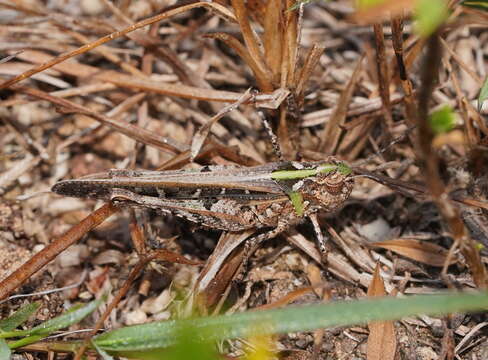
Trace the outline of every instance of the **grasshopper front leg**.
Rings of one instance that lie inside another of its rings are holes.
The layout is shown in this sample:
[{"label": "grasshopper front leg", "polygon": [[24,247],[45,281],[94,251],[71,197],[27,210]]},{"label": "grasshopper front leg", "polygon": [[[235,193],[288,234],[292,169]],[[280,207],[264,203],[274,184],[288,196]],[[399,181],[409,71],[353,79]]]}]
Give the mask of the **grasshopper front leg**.
[{"label": "grasshopper front leg", "polygon": [[327,257],[328,251],[326,247],[326,244],[327,240],[324,236],[319,224],[317,216],[317,213],[313,213],[309,215],[308,216],[314,228],[315,233],[317,237],[317,240],[319,248],[321,255],[322,261],[324,264],[327,263]]},{"label": "grasshopper front leg", "polygon": [[[251,256],[261,244],[262,242],[275,237],[289,228],[291,224],[290,219],[281,219],[276,227],[269,231],[250,238],[245,243],[244,247],[242,264],[236,275],[236,280],[239,281],[243,280],[244,274]],[[317,218],[317,212],[313,212],[307,215],[310,219],[314,228],[323,264],[327,263],[327,257],[328,251],[326,245],[327,240],[324,236]]]}]

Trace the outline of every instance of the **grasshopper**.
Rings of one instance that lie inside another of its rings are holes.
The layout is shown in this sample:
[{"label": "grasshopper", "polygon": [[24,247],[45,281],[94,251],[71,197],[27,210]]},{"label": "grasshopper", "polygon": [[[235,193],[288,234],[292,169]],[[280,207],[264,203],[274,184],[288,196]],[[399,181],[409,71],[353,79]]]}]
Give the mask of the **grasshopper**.
[{"label": "grasshopper", "polygon": [[[114,170],[77,179],[60,181],[53,186],[52,190],[61,195],[110,201],[119,206],[130,206],[155,209],[164,213],[170,213],[206,227],[234,232],[250,229],[269,228],[269,230],[251,238],[246,242],[244,254],[244,264],[254,250],[263,241],[274,237],[302,219],[322,210],[329,212],[339,209],[349,197],[354,184],[351,168],[344,163],[329,157],[326,161],[314,162],[299,162],[281,161],[253,167],[221,166],[206,166],[196,170],[158,171],[130,170]],[[321,251],[326,252],[325,243],[321,235],[317,234]]]}]

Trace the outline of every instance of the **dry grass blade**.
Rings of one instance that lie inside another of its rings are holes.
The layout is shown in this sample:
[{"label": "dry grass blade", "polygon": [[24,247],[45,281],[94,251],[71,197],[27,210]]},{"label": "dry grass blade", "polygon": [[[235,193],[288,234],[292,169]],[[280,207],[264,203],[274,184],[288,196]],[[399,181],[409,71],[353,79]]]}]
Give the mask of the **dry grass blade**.
[{"label": "dry grass blade", "polygon": [[455,52],[451,49],[444,39],[440,38],[440,40],[443,46],[462,69],[464,71],[477,83],[480,88],[483,84],[483,80],[474,72],[472,70]]},{"label": "dry grass blade", "polygon": [[[101,92],[115,89],[117,87],[115,85],[107,83],[96,83],[94,84],[86,85],[78,87],[74,87],[69,89],[50,92],[49,95],[56,96],[62,98],[66,98],[83,95],[89,95],[93,93]],[[10,100],[0,101],[0,107],[5,107],[19,105],[28,104],[28,103],[32,104],[34,101],[23,99],[18,98]]]},{"label": "dry grass blade", "polygon": [[326,47],[314,44],[305,58],[305,62],[302,68],[299,73],[295,92],[298,104],[303,104],[305,85],[312,75],[314,69],[318,63],[323,52]]},{"label": "dry grass blade", "polygon": [[196,132],[192,139],[191,150],[191,154],[190,158],[192,162],[199,153],[213,125],[224,116],[237,108],[242,104],[247,102],[254,96],[249,88],[242,96],[238,101],[225,107],[222,109],[204,125]]},{"label": "dry grass blade", "polygon": [[[99,45],[101,46],[96,47],[93,51],[100,54],[113,63],[120,65],[121,68],[131,74],[138,77],[144,78],[148,77],[144,73],[132,65],[124,61],[118,56],[112,52],[103,45]],[[77,32],[69,30],[70,29],[65,29],[66,33],[71,35],[72,37],[76,39],[81,43],[86,45],[90,43],[89,39],[83,35]]]},{"label": "dry grass blade", "polygon": [[[331,252],[327,254],[328,270],[335,275],[346,281],[353,283],[360,283],[364,286],[368,285],[367,281],[361,275],[354,267],[350,265],[342,255]],[[308,255],[318,264],[322,264],[322,258],[313,241],[307,240],[302,234],[297,233],[293,233],[287,236],[288,241]]]},{"label": "dry grass blade", "polygon": [[230,0],[235,13],[235,15],[239,24],[242,35],[251,59],[257,69],[259,69],[259,73],[263,75],[260,85],[262,91],[269,92],[273,90],[271,82],[272,75],[264,60],[262,52],[260,48],[258,37],[252,29],[249,20],[247,9],[243,0]]},{"label": "dry grass blade", "polygon": [[0,194],[3,194],[7,188],[15,182],[21,176],[25,173],[29,171],[37,165],[42,159],[38,156],[32,156],[31,154],[27,154],[24,159],[17,162],[8,170],[4,172],[0,175]]},{"label": "dry grass blade", "polygon": [[[195,161],[203,161],[211,159],[219,155],[219,157],[244,166],[254,166],[261,163],[249,157],[244,156],[234,147],[228,147],[214,142],[210,139],[208,144],[203,146]],[[178,169],[190,162],[190,150],[188,150],[176,155],[172,158],[158,167],[158,170],[167,170]]]},{"label": "dry grass blade", "polygon": [[36,6],[26,6],[26,4],[23,4],[18,1],[14,1],[10,4],[5,2],[1,4],[3,8],[4,7],[8,9],[17,10],[30,15],[41,16],[43,16],[47,14],[48,10],[41,5],[42,4],[37,3]]},{"label": "dry grass blade", "polygon": [[[367,360],[393,360],[395,357],[397,342],[394,325],[393,321],[383,321],[381,322],[372,322],[368,324],[370,332],[368,338]],[[380,267],[377,263],[373,276],[373,278],[367,292],[368,297],[375,297],[387,295],[380,273]]]},{"label": "dry grass blade", "polygon": [[395,54],[398,71],[398,73],[403,90],[405,94],[405,105],[407,120],[412,126],[415,122],[416,114],[416,103],[413,94],[413,87],[404,61],[403,38],[403,14],[399,14],[399,15],[391,19],[392,38],[392,42]]},{"label": "dry grass blade", "polygon": [[46,100],[52,103],[65,108],[71,112],[76,112],[87,115],[107,126],[131,138],[164,151],[178,152],[187,150],[186,145],[179,144],[171,139],[164,138],[156,135],[154,133],[131,124],[118,121],[97,113],[68,100],[56,97],[35,89],[17,86],[14,88],[19,91],[37,98]]},{"label": "dry grass blade", "polygon": [[0,64],[6,63],[13,59],[18,55],[22,53],[22,51],[19,51],[15,53],[7,56],[0,59]]},{"label": "dry grass blade", "polygon": [[[127,34],[127,37],[144,47],[148,51],[163,60],[167,64],[168,64],[181,81],[185,84],[205,88],[210,88],[209,84],[198,74],[189,68],[184,62],[180,60],[175,52],[171,48],[164,46],[160,40],[153,34],[148,32],[143,34],[140,32],[134,32]],[[133,21],[123,13],[109,0],[103,0],[105,4],[125,26],[130,26]],[[154,26],[159,24],[156,23],[152,24],[154,30]],[[121,30],[120,25],[116,30]],[[145,79],[147,76],[143,76]]]},{"label": "dry grass blade", "polygon": [[264,19],[264,53],[266,62],[271,71],[273,84],[279,87],[281,70],[283,58],[283,50],[284,42],[282,29],[284,28],[283,5],[283,1],[279,0],[272,0],[267,2],[266,7],[266,13]]},{"label": "dry grass blade", "polygon": [[314,291],[314,287],[310,286],[311,287],[307,287],[295,290],[285,295],[285,296],[278,300],[272,303],[263,305],[259,307],[255,308],[255,310],[261,310],[278,308],[289,304],[306,294],[312,293]]},{"label": "dry grass blade", "polygon": [[229,259],[229,255],[253,233],[252,231],[246,231],[239,234],[223,233],[212,254],[208,259],[198,278],[194,288],[194,292],[197,297],[202,296],[206,305],[211,306],[219,301],[221,297],[226,293],[225,290],[229,285],[231,280],[235,275],[242,261],[242,251],[236,254],[233,258]]},{"label": "dry grass blade", "polygon": [[202,265],[204,264],[200,261],[196,261],[190,260],[183,256],[179,254],[169,250],[165,249],[158,249],[151,251],[148,255],[151,261],[155,260],[168,262],[182,264],[195,266]]},{"label": "dry grass blade", "polygon": [[[224,102],[233,102],[238,100],[241,94],[233,92],[210,89],[191,86],[181,84],[165,83],[147,78],[136,77],[112,70],[100,72],[98,68],[91,66],[75,62],[72,60],[54,66],[55,69],[70,75],[85,78],[93,78],[102,82],[107,82],[119,86],[119,87],[165,95],[202,100]],[[37,62],[45,60],[49,58],[47,54],[37,51],[28,50],[24,52],[20,57],[30,62],[33,58]]]},{"label": "dry grass blade", "polygon": [[[381,242],[377,242],[370,244],[373,246],[389,250],[401,255],[420,262],[424,264],[437,267],[441,267],[445,264],[448,252],[446,249],[436,244],[412,238],[401,238]],[[457,260],[453,259],[452,258],[451,264]]]},{"label": "dry grass blade", "polygon": [[[303,6],[300,6],[298,11],[290,11],[286,10],[285,15],[285,42],[284,59],[282,63],[282,70],[281,83],[283,87],[286,83],[287,88],[296,88],[296,77],[300,39],[301,29],[301,22],[303,15]],[[290,9],[295,4],[295,0],[286,0],[286,9]]]},{"label": "dry grass blade", "polygon": [[254,97],[256,103],[259,107],[264,108],[270,109],[277,110],[283,102],[290,94],[290,90],[283,88],[278,88],[270,94],[261,94]]},{"label": "dry grass blade", "polygon": [[417,37],[417,38],[413,35],[411,35],[411,38],[415,38],[412,41],[413,43],[406,53],[406,55],[404,58],[405,67],[407,70],[412,68],[414,63],[418,60],[422,53],[426,45],[427,39],[424,37]]},{"label": "dry grass blade", "polygon": [[111,72],[106,72],[96,77],[101,80],[108,81],[118,86],[131,89],[157,93],[159,94],[179,97],[193,99],[210,101],[229,102],[236,101],[240,95],[232,92],[196,87],[179,84],[175,84],[163,83],[146,79],[132,78],[119,73]]},{"label": "dry grass blade", "polygon": [[348,107],[356,85],[359,79],[361,72],[360,72],[364,56],[362,56],[358,61],[350,79],[341,95],[333,115],[326,125],[320,136],[322,140],[320,147],[320,151],[330,154],[334,154],[338,145],[342,131],[341,127],[346,119]]},{"label": "dry grass blade", "polygon": [[[357,117],[369,115],[379,111],[382,109],[382,103],[380,97],[368,100],[363,104],[355,104],[350,106],[347,112],[347,117]],[[315,111],[304,115],[303,118],[302,127],[309,127],[318,125],[326,123],[330,121],[334,114],[335,108],[333,109],[327,109]],[[393,94],[391,100],[392,105],[395,105],[404,101],[405,97],[398,94]],[[347,123],[344,127],[345,128],[349,127]]]},{"label": "dry grass blade", "polygon": [[256,58],[251,55],[247,48],[234,37],[230,35],[223,33],[214,33],[208,34],[205,37],[217,39],[223,42],[228,46],[233,49],[246,64],[250,67],[253,72],[256,79],[257,84],[261,91],[266,92],[272,92],[274,89],[270,80],[270,76],[256,60]]},{"label": "dry grass blade", "polygon": [[277,134],[282,152],[285,158],[295,158],[297,146],[296,140],[299,126],[301,125],[301,105],[298,101],[296,89],[298,81],[297,76],[298,53],[300,45],[301,23],[303,12],[303,6],[300,6],[299,11],[288,11],[294,5],[293,1],[287,0],[285,4],[284,15],[283,30],[284,34],[282,40],[283,41],[280,76],[280,86],[285,87],[292,90],[292,94],[288,98],[287,104],[284,104],[280,107],[278,115],[278,125]]},{"label": "dry grass blade", "polygon": [[383,106],[383,111],[386,122],[389,127],[393,126],[393,121],[391,113],[390,91],[389,86],[389,78],[388,63],[386,57],[386,53],[384,37],[383,26],[382,24],[374,24],[373,27],[375,36],[376,52],[376,60],[378,80],[379,91]]}]

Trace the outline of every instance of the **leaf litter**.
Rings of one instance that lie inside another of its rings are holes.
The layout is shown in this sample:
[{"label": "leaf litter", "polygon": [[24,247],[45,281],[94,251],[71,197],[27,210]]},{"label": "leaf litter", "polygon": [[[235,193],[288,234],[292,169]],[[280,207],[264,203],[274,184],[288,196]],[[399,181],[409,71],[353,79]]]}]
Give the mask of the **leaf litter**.
[{"label": "leaf litter", "polygon": [[[92,200],[63,199],[62,208],[55,208],[56,196],[45,192],[57,181],[114,168],[162,169],[190,168],[208,164],[249,166],[277,160],[258,111],[271,121],[286,159],[321,160],[332,153],[351,163],[368,159],[361,168],[394,178],[400,184],[423,185],[422,193],[410,189],[410,197],[358,175],[353,195],[338,214],[320,214],[318,221],[329,237],[328,262],[323,265],[310,224],[305,223],[264,244],[250,261],[250,274],[240,286],[231,281],[240,265],[240,247],[247,234],[233,235],[204,230],[174,218],[136,213],[137,222],[144,228],[147,248],[171,250],[171,260],[151,263],[105,322],[104,328],[119,327],[135,320],[122,314],[131,313],[146,321],[188,316],[196,306],[203,313],[241,310],[291,303],[305,303],[364,297],[379,279],[376,262],[388,293],[431,293],[447,287],[440,268],[447,263],[450,278],[457,288],[473,288],[478,280],[470,276],[470,261],[436,209],[417,154],[416,135],[404,135],[414,123],[412,108],[421,78],[422,52],[428,47],[399,13],[384,23],[372,25],[377,19],[375,10],[355,14],[360,24],[351,23],[352,6],[347,1],[307,4],[302,20],[299,11],[286,11],[294,3],[269,0],[264,6],[258,2],[198,2],[173,8],[162,16],[163,5],[145,1],[113,3],[100,0],[96,16],[76,5],[66,9],[57,2],[39,3],[30,11],[17,2],[6,25],[1,25],[2,49],[8,57],[0,65],[0,73],[5,81],[32,68],[49,69],[3,90],[0,128],[1,256],[2,279],[25,260],[101,205]],[[429,109],[449,104],[460,117],[455,129],[465,134],[464,141],[436,140],[443,195],[465,199],[460,212],[473,239],[488,247],[487,193],[486,106],[481,107],[486,81],[487,34],[478,25],[487,21],[483,11],[459,7],[451,15],[450,24],[442,40],[443,52],[439,82],[434,86]],[[82,269],[88,269],[90,281],[76,291],[31,298],[44,302],[37,319],[48,319],[62,312],[62,302],[93,299],[104,288],[119,289],[137,261],[128,231],[129,217],[123,210],[82,238],[84,246],[72,249],[73,264],[54,262],[44,271],[32,277],[20,292],[33,292],[77,282]],[[292,334],[275,339],[281,353],[338,358],[376,358],[369,352],[383,345],[376,340],[392,328],[383,324],[381,328],[370,329],[371,349],[366,345],[367,331],[350,333],[347,329],[326,329],[323,334]],[[441,345],[450,343],[429,327],[415,329],[398,321],[394,326],[400,351],[421,357],[426,353],[441,354]],[[471,359],[481,355],[484,334],[470,335],[465,342],[460,334],[453,337],[464,346],[458,357]],[[380,243],[366,237],[356,229],[382,218],[392,230]],[[2,304],[2,317],[12,312],[22,304],[19,300]],[[463,326],[476,330],[478,321],[468,316]],[[242,355],[242,347],[229,343],[229,354]],[[257,94],[246,98],[247,89],[257,89]],[[201,293],[201,297],[189,302],[189,294]],[[391,140],[403,136],[403,140],[389,147]],[[62,53],[76,55],[50,60]],[[390,14],[386,4],[380,14]],[[486,251],[481,250],[482,261],[486,262]],[[23,194],[35,195],[19,201]]]}]

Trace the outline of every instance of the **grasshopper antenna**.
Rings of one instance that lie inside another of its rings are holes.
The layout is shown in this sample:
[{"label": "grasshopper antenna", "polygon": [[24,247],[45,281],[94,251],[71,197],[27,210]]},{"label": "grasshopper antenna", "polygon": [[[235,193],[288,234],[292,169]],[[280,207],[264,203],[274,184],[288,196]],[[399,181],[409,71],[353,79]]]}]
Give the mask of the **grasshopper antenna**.
[{"label": "grasshopper antenna", "polygon": [[416,128],[416,125],[414,125],[409,127],[406,131],[399,136],[393,139],[388,145],[376,152],[376,153],[369,156],[365,159],[359,161],[352,164],[353,168],[356,168],[368,163],[374,159],[375,158],[380,156],[388,150],[393,146],[402,141]]},{"label": "grasshopper antenna", "polygon": [[262,111],[258,111],[258,115],[260,116],[267,134],[270,138],[274,153],[275,153],[279,160],[280,161],[284,161],[283,155],[278,139],[276,135],[273,131],[271,125]]}]

